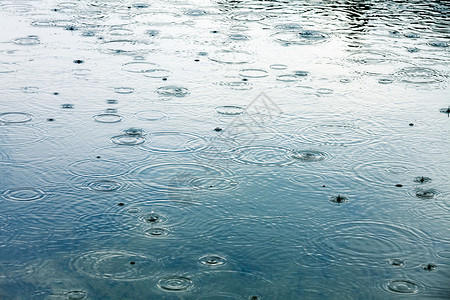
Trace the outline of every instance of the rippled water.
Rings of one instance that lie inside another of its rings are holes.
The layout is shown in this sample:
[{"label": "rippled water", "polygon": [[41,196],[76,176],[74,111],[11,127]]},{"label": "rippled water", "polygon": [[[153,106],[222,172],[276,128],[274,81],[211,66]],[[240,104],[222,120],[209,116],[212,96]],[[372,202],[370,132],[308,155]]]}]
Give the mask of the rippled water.
[{"label": "rippled water", "polygon": [[237,1],[215,0],[176,1],[0,0],[0,220],[0,299],[398,299],[450,299],[450,173],[449,144],[450,6],[446,1]]}]

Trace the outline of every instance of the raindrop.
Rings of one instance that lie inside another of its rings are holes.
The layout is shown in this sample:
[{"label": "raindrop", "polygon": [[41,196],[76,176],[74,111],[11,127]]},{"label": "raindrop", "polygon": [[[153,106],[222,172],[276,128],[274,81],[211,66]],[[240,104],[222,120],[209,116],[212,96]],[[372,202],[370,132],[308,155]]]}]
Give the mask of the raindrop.
[{"label": "raindrop", "polygon": [[433,271],[437,270],[437,265],[436,265],[432,263],[427,263],[429,264],[422,264],[421,267],[423,270],[428,271]]},{"label": "raindrop", "polygon": [[389,265],[397,267],[403,267],[406,263],[403,259],[395,258],[390,258],[388,259],[387,259],[386,263]]},{"label": "raindrop", "polygon": [[39,189],[35,188],[27,187],[20,187],[18,188],[14,188],[5,190],[2,194],[3,198],[7,200],[14,201],[35,201],[44,198],[45,194],[44,192]]},{"label": "raindrop", "polygon": [[219,255],[211,254],[210,254],[198,258],[198,260],[201,264],[209,266],[221,266],[226,264],[227,262],[226,258]]},{"label": "raindrop", "polygon": [[112,180],[98,180],[93,182],[92,182],[88,185],[89,189],[96,191],[105,192],[110,192],[115,191],[121,188],[122,186],[123,185],[119,182]]},{"label": "raindrop", "polygon": [[156,237],[166,236],[169,235],[169,231],[163,228],[152,228],[148,230],[147,229],[146,234],[147,236]]},{"label": "raindrop", "polygon": [[449,107],[440,109],[440,112],[443,113],[450,114],[450,105]]},{"label": "raindrop", "polygon": [[328,154],[323,152],[312,150],[301,150],[297,151],[293,151],[292,154],[292,158],[306,162],[312,162],[321,161],[325,159],[328,155]]},{"label": "raindrop", "polygon": [[82,60],[77,59],[77,60],[72,61],[76,64],[81,64],[85,62]]},{"label": "raindrop", "polygon": [[331,197],[330,201],[335,203],[339,203],[337,204],[343,203],[348,201],[348,198],[344,196],[339,195]]},{"label": "raindrop", "polygon": [[414,180],[414,182],[419,183],[428,183],[432,181],[432,179],[428,177],[420,176],[418,178],[417,176]]},{"label": "raindrop", "polygon": [[431,199],[435,197],[438,193],[436,190],[432,189],[417,189],[415,193],[416,197],[424,199]]}]

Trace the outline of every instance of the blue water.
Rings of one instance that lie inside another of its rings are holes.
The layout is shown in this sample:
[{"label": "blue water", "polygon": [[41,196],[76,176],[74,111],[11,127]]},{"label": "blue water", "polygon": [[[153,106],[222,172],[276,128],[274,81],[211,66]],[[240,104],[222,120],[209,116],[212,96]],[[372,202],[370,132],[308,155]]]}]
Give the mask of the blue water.
[{"label": "blue water", "polygon": [[407,299],[450,299],[450,119],[449,115],[450,7],[446,1],[208,1],[22,0],[0,1],[0,265],[0,299]]}]

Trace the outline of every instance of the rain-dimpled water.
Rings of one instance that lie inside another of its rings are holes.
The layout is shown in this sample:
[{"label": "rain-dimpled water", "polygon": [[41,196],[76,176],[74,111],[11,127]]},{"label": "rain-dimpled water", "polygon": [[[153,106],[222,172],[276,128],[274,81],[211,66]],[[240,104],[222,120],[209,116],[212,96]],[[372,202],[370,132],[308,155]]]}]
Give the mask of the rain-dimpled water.
[{"label": "rain-dimpled water", "polygon": [[450,4],[445,1],[391,0],[279,1],[237,0],[122,0],[0,0],[0,299],[28,300],[85,299],[252,299],[450,299]]}]

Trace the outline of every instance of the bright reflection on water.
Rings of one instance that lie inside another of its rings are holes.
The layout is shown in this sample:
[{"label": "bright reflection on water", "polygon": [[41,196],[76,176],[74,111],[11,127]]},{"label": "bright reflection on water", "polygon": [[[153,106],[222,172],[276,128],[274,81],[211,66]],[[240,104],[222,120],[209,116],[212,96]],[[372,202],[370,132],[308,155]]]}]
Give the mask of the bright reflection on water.
[{"label": "bright reflection on water", "polygon": [[422,299],[450,299],[450,249],[449,69],[450,61],[450,5],[444,1],[316,1],[198,0],[192,1],[0,0],[0,299],[393,299],[398,297]]}]

